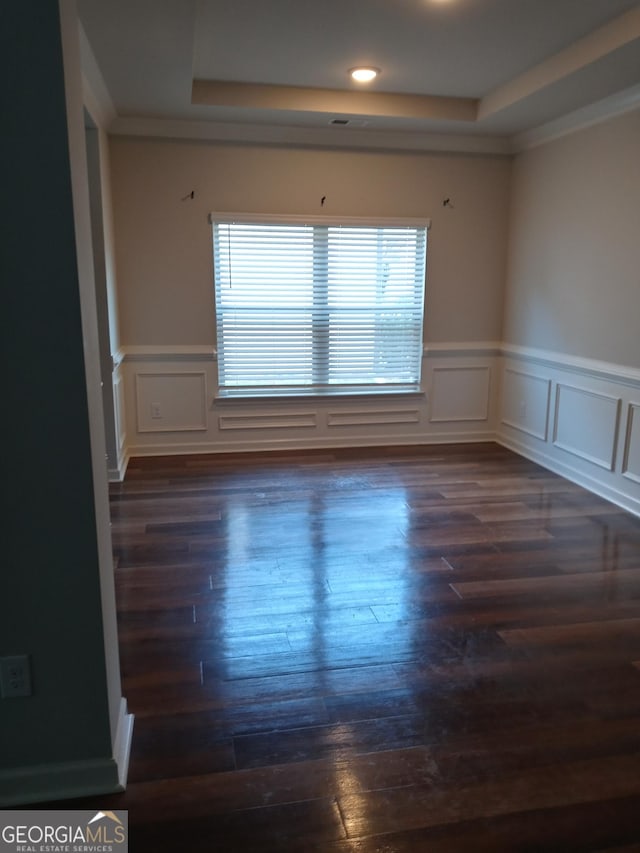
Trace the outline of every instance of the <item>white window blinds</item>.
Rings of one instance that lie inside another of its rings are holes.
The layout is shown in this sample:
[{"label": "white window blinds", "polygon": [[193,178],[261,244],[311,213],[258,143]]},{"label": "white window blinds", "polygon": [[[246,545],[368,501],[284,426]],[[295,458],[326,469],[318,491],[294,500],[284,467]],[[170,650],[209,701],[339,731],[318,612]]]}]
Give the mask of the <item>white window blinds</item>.
[{"label": "white window blinds", "polygon": [[238,221],[212,215],[219,382],[221,389],[339,390],[351,387],[416,386],[420,380],[427,225],[395,225],[300,223],[293,221]]}]

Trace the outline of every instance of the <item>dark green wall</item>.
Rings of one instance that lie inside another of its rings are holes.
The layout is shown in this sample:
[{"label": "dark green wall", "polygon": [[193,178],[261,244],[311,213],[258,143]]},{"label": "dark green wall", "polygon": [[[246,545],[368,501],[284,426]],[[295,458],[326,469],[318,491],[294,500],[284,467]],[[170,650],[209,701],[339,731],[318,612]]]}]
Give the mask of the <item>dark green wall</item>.
[{"label": "dark green wall", "polygon": [[0,15],[1,50],[4,72],[1,146],[3,161],[1,263],[2,301],[2,380],[3,538],[0,590],[0,655],[31,654],[34,696],[0,701],[0,769],[104,757],[111,754],[87,400],[66,117],[65,95],[58,3],[51,0],[16,0],[2,4]]}]

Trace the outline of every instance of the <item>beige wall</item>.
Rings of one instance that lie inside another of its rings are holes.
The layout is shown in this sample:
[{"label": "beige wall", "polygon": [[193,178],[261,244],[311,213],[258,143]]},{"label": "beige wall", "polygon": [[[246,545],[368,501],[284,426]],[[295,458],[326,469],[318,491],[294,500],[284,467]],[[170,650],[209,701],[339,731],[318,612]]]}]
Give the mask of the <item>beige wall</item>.
[{"label": "beige wall", "polygon": [[505,342],[636,367],[640,366],[640,110],[518,155],[514,164],[504,336]]},{"label": "beige wall", "polygon": [[[432,217],[433,224],[429,239],[426,308],[426,338],[430,342],[499,340],[501,331],[510,167],[509,159],[496,157],[353,152],[150,140],[114,137],[110,140],[118,275],[121,342],[125,345],[193,345],[214,343],[211,236],[207,215],[212,210],[305,214]],[[453,207],[443,208],[444,199],[450,197]],[[193,189],[196,198],[182,201]],[[324,208],[319,207],[321,196],[327,196]]]}]

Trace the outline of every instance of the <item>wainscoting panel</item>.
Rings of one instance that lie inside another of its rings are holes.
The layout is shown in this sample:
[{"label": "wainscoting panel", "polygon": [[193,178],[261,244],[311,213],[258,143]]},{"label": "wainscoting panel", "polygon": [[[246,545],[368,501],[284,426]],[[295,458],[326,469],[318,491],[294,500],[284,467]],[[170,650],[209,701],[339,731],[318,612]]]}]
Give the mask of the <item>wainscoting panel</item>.
[{"label": "wainscoting panel", "polygon": [[636,483],[640,483],[640,403],[630,402],[627,411],[627,426],[625,438],[625,443],[623,459],[623,467],[622,471],[624,476]]},{"label": "wainscoting panel", "polygon": [[503,398],[501,422],[532,437],[546,442],[548,431],[551,379],[511,368],[504,370],[502,394]]},{"label": "wainscoting panel", "polygon": [[419,409],[397,409],[389,408],[384,410],[368,410],[364,409],[358,410],[330,411],[327,415],[327,427],[333,427],[358,426],[367,425],[401,424],[418,423],[420,419]]},{"label": "wainscoting panel", "polygon": [[[631,511],[640,516],[640,374],[640,370],[624,365],[618,365],[504,344],[497,440],[502,444]],[[548,411],[546,428],[544,411]]]},{"label": "wainscoting panel", "polygon": [[137,428],[138,432],[167,432],[200,431],[207,429],[206,405],[206,375],[204,371],[168,373],[146,372],[137,372],[135,377]]},{"label": "wainscoting panel", "polygon": [[425,346],[423,362],[423,387],[419,391],[398,394],[244,399],[220,399],[217,395],[217,375],[214,348],[207,346],[133,347],[123,350],[118,405],[119,431],[124,460],[131,456],[292,449],[476,442],[494,440],[640,515],[640,369],[493,342],[450,342]]},{"label": "wainscoting panel", "polygon": [[452,366],[435,366],[432,373],[430,422],[435,423],[470,421],[487,421],[489,417],[490,401],[490,385],[491,369],[487,366],[468,366],[454,365]]},{"label": "wainscoting panel", "polygon": [[221,415],[218,419],[219,430],[242,430],[247,429],[262,430],[267,429],[312,428],[316,427],[316,418],[313,412],[286,412],[282,413],[261,414],[257,413]]},{"label": "wainscoting panel", "polygon": [[610,471],[614,469],[621,399],[617,397],[609,396],[576,386],[558,383],[556,387],[556,400],[554,434],[554,446]]},{"label": "wainscoting panel", "polygon": [[495,343],[439,344],[424,351],[422,389],[332,395],[237,398],[218,395],[215,351],[212,347],[187,345],[167,347],[138,346],[125,348],[121,351],[128,456],[200,453],[223,453],[239,451],[424,444],[486,441],[495,438],[496,391],[491,380],[499,354]]}]

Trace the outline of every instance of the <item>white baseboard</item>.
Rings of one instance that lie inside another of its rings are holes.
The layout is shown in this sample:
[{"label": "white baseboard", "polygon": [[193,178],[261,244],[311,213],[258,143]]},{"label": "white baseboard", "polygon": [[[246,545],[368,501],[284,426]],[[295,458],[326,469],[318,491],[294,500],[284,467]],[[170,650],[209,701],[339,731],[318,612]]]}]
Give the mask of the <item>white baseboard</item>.
[{"label": "white baseboard", "polygon": [[574,467],[530,446],[504,435],[497,435],[494,440],[499,444],[557,474],[639,517],[640,517],[640,501],[629,495],[607,485],[600,480],[590,476]]},{"label": "white baseboard", "polygon": [[121,455],[118,461],[118,468],[110,467],[108,469],[108,482],[122,482],[125,477],[130,458],[130,454],[128,450]]},{"label": "white baseboard", "polygon": [[182,443],[135,445],[130,448],[130,457],[141,457],[202,454],[218,454],[252,452],[263,452],[289,450],[323,450],[371,447],[413,446],[462,443],[482,443],[495,441],[495,432],[484,430],[473,432],[450,432],[423,434],[419,433],[401,436],[349,436],[347,440],[338,438],[332,439],[323,437],[311,440],[293,439],[294,438],[249,441]]},{"label": "white baseboard", "polygon": [[118,779],[123,791],[126,786],[128,774],[129,762],[134,722],[134,715],[128,712],[127,703],[125,698],[121,698],[113,752],[115,761],[118,769]]}]

